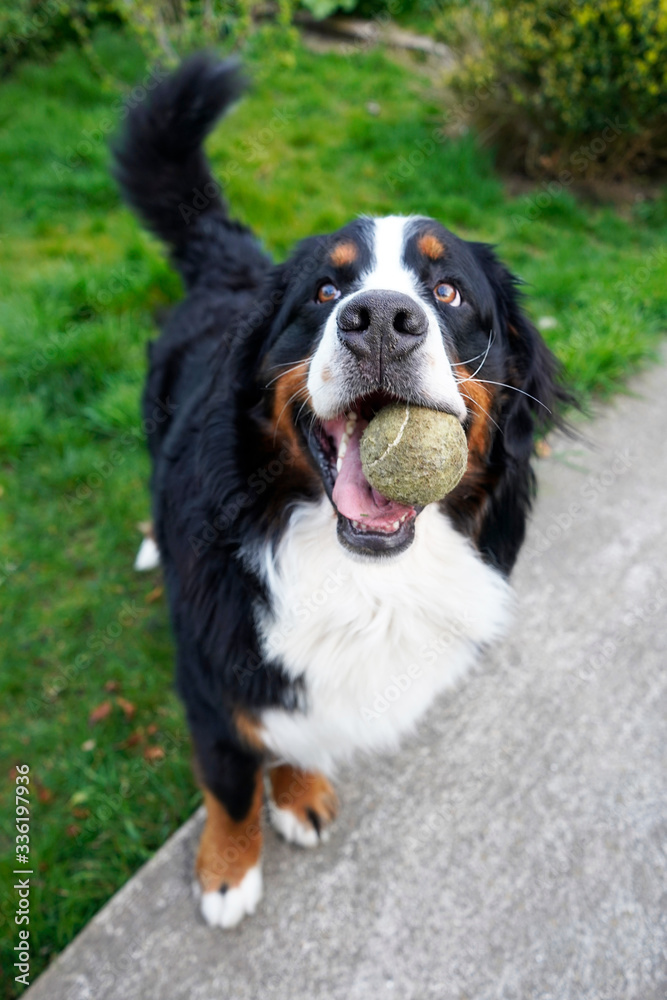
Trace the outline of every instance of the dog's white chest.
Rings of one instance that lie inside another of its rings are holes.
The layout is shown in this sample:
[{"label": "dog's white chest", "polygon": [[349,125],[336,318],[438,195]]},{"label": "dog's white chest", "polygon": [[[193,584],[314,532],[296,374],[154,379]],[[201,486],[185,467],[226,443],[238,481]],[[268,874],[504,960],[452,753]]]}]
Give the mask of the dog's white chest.
[{"label": "dog's white chest", "polygon": [[510,589],[499,573],[487,566],[435,506],[428,507],[417,519],[415,541],[405,553],[386,560],[363,561],[344,550],[336,539],[336,517],[327,499],[318,505],[305,504],[296,509],[274,557],[263,567],[272,602],[272,613],[261,612],[259,622],[264,656],[278,662],[292,678],[304,677],[304,711],[266,710],[261,719],[266,745],[281,757],[303,768],[331,771],[335,763],[356,751],[395,747],[403,731],[412,728],[436,695],[460,678],[474,658],[479,645],[497,638],[507,618]]}]

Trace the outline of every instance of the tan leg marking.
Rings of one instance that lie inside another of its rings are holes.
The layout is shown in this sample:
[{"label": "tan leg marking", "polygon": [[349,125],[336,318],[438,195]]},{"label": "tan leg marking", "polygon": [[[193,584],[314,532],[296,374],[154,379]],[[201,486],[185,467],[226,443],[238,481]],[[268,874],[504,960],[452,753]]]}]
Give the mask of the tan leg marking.
[{"label": "tan leg marking", "polygon": [[203,892],[219,891],[222,887],[233,888],[239,885],[246,873],[259,863],[262,848],[261,811],[263,793],[261,769],[258,769],[252,804],[247,816],[241,821],[234,821],[223,806],[212,793],[204,788],[204,797],[207,814],[206,822],[201,837],[195,866],[199,883]]},{"label": "tan leg marking", "polygon": [[273,825],[287,840],[306,846],[316,846],[326,829],[336,816],[338,809],[338,800],[334,788],[324,775],[301,770],[284,763],[270,769],[269,774],[271,793],[270,814]]},{"label": "tan leg marking", "polygon": [[234,713],[234,720],[239,735],[241,739],[249,748],[262,752],[265,748],[260,733],[260,728],[259,724],[253,716],[241,709],[237,709]]}]

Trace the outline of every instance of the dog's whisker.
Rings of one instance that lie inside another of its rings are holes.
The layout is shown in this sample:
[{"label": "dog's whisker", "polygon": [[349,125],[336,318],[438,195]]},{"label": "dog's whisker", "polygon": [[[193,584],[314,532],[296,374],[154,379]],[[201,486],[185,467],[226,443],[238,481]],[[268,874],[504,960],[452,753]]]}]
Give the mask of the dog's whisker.
[{"label": "dog's whisker", "polygon": [[273,442],[275,444],[280,421],[283,414],[287,408],[297,397],[303,390],[303,386],[299,386],[295,391],[288,399],[281,410],[276,420],[276,424],[274,433]]},{"label": "dog's whisker", "polygon": [[312,359],[309,357],[299,361],[294,366],[292,361],[288,361],[276,364],[271,366],[268,370],[269,372],[274,371],[280,368],[298,367],[299,366],[307,363]]},{"label": "dog's whisker", "polygon": [[[267,389],[282,377],[287,375],[310,363],[311,358],[307,358],[285,371],[281,372],[267,383],[263,388]],[[276,367],[283,367],[281,366],[274,366],[270,370],[275,370]]]},{"label": "dog's whisker", "polygon": [[473,404],[477,406],[482,413],[487,417],[502,434],[502,429],[498,423],[491,416],[481,405],[478,401],[464,392],[462,392],[461,395],[470,400]]},{"label": "dog's whisker", "polygon": [[[478,359],[484,355],[488,354],[489,346],[490,348],[491,338],[488,344],[486,350],[487,351],[482,351],[477,355],[469,359],[463,360],[464,361],[453,362],[454,366],[459,366],[471,363]],[[493,334],[493,329],[490,332],[490,339]]]},{"label": "dog's whisker", "polygon": [[489,335],[489,341],[485,352],[482,360],[473,374],[462,380],[463,382],[468,381],[476,377],[477,373],[481,370],[486,361],[487,356],[494,338],[494,331],[492,328]]},{"label": "dog's whisker", "polygon": [[544,403],[536,397],[525,391],[509,384],[486,380],[478,379],[477,381],[484,384],[491,384],[502,387],[507,388],[524,395],[537,403],[545,409],[550,414],[552,413],[551,409]]},{"label": "dog's whisker", "polygon": [[308,398],[306,398],[302,403],[296,415],[295,421],[296,420],[297,422],[300,418],[304,408],[307,404],[308,402]]}]

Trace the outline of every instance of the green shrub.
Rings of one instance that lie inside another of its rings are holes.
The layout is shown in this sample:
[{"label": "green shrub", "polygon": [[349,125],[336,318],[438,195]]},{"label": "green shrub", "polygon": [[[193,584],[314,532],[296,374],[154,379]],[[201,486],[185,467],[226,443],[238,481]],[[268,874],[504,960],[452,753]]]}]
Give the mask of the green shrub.
[{"label": "green shrub", "polygon": [[499,0],[475,8],[472,20],[478,43],[470,46],[452,82],[460,98],[469,100],[472,119],[493,141],[505,166],[522,167],[529,173],[557,173],[566,167],[586,176],[624,177],[631,173],[658,169],[667,165],[667,0],[519,0]]},{"label": "green shrub", "polygon": [[420,15],[432,17],[443,5],[443,0],[300,0],[299,6],[305,8],[318,19],[326,18],[334,14],[343,14],[353,12],[355,16],[368,19],[388,14],[392,17],[400,17],[404,15]]},{"label": "green shrub", "polygon": [[7,74],[19,60],[30,58],[42,58],[72,41],[87,47],[90,30],[102,22],[119,23],[118,4],[112,0],[69,0],[68,4],[61,0],[0,0],[0,73]]},{"label": "green shrub", "polygon": [[426,18],[430,23],[443,4],[437,0],[297,0],[276,0],[270,8],[256,0],[0,0],[0,74],[7,74],[22,58],[43,59],[72,41],[85,48],[94,62],[93,51],[89,41],[91,32],[102,23],[124,24],[134,33],[149,57],[174,62],[181,56],[199,47],[214,46],[225,40],[243,38],[250,30],[266,21],[268,10],[270,17],[286,28],[296,8],[306,9],[319,20],[336,13],[354,12],[357,16],[369,18],[387,15],[391,17],[412,16]]},{"label": "green shrub", "polygon": [[354,10],[358,3],[358,0],[302,0],[301,6],[308,10],[316,19],[323,19],[337,12],[349,12]]}]

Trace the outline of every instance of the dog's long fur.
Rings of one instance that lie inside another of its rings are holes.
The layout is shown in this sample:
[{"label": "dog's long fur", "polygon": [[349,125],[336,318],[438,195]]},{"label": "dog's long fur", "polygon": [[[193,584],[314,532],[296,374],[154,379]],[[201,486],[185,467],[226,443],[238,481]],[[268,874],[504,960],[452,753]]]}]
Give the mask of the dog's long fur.
[{"label": "dog's long fur", "polygon": [[[522,309],[516,281],[487,245],[464,242],[427,217],[356,220],[334,234],[304,240],[284,264],[273,264],[249,228],[231,220],[201,149],[217,118],[243,91],[237,65],[200,56],[189,61],[129,116],[126,134],[116,152],[118,180],[128,201],[167,245],[187,290],[152,349],[144,401],[153,467],[154,518],[178,651],[177,686],[185,704],[209,815],[198,864],[203,913],[210,922],[228,926],[253,910],[261,892],[258,848],[232,867],[224,860],[230,843],[258,825],[262,765],[273,766],[271,815],[282,834],[303,844],[315,841],[335,812],[333,791],[316,769],[330,770],[354,750],[390,746],[417,721],[438,692],[462,675],[478,649],[500,635],[509,597],[506,579],[521,547],[534,488],[531,458],[535,433],[554,419],[567,396],[559,384],[556,362]],[[335,464],[348,405],[361,420],[393,398],[429,406],[458,415],[468,436],[469,464],[461,483],[445,500],[391,522],[392,505],[376,494],[364,524],[334,507]],[[433,289],[461,291],[461,302],[434,297]],[[291,769],[291,785],[275,770],[277,759]],[[150,419],[158,405],[162,421]]]}]

